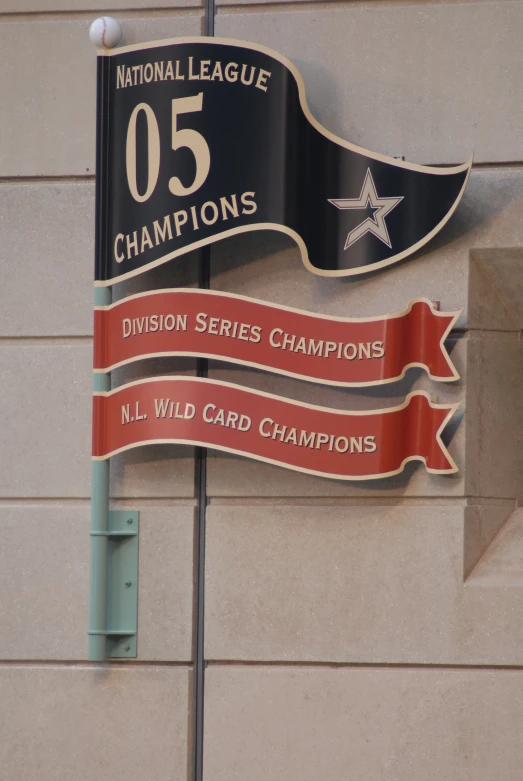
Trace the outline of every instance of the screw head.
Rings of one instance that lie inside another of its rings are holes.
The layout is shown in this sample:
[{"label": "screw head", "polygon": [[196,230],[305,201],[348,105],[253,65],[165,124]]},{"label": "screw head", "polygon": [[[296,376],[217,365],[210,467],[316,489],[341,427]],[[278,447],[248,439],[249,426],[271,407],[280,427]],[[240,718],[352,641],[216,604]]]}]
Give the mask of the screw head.
[{"label": "screw head", "polygon": [[132,518],[128,518],[127,520],[127,524],[130,525],[133,523],[133,519]]},{"label": "screw head", "polygon": [[124,648],[125,651],[128,652],[131,650],[131,647],[128,643]]},{"label": "screw head", "polygon": [[131,581],[127,581],[126,580],[125,585],[127,588],[131,587],[132,583]]}]

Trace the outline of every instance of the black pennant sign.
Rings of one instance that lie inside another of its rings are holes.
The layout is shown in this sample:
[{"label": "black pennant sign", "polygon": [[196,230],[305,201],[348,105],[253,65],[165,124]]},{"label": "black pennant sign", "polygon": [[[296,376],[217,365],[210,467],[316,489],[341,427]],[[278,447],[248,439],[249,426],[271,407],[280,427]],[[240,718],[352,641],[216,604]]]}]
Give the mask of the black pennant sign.
[{"label": "black pennant sign", "polygon": [[423,246],[443,227],[457,207],[469,175],[471,162],[454,168],[425,167],[388,158],[353,145],[333,135],[316,121],[307,107],[304,84],[297,69],[282,56],[261,46],[225,39],[193,38],[161,41],[100,52],[98,64],[98,142],[97,165],[98,211],[96,280],[99,285],[113,284],[202,246],[237,233],[263,229],[280,230],[296,240],[307,268],[318,275],[345,276],[375,270],[400,260]]}]

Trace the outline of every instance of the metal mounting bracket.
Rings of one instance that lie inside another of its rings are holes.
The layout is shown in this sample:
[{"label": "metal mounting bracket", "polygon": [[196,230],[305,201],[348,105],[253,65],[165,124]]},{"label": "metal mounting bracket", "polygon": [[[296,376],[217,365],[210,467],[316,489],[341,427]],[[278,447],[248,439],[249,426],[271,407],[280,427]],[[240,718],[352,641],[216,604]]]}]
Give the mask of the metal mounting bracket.
[{"label": "metal mounting bracket", "polygon": [[106,639],[106,658],[136,658],[137,654],[138,575],[138,545],[139,511],[112,509],[109,512],[109,531],[91,531],[91,536],[105,536],[107,540],[107,592],[106,596],[107,614],[106,629],[96,628],[89,631],[89,635],[104,635]]}]

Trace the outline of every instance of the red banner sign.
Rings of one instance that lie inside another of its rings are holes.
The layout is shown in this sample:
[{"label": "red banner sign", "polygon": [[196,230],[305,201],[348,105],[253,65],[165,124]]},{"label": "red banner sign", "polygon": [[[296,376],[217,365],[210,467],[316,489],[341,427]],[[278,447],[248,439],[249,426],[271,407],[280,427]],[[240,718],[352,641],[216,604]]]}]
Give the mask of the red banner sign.
[{"label": "red banner sign", "polygon": [[377,318],[351,319],[322,316],[237,295],[201,290],[174,289],[155,291],[128,297],[110,306],[95,308],[94,371],[105,372],[138,359],[156,356],[200,356],[235,362],[315,382],[343,386],[364,386],[382,384],[400,379],[409,367],[423,367],[435,381],[450,381],[460,378],[443,344],[460,312],[441,313],[426,299],[415,299],[404,312]]},{"label": "red banner sign", "polygon": [[133,382],[108,392],[94,393],[93,458],[104,459],[130,448],[153,443],[178,443],[210,447],[311,474],[344,480],[360,480],[391,476],[402,471],[406,463],[412,460],[422,461],[430,473],[449,474],[457,472],[457,467],[441,440],[441,433],[458,405],[434,405],[425,392],[413,392],[399,407],[360,412],[337,410],[306,404],[224,382],[201,378],[161,377]]}]

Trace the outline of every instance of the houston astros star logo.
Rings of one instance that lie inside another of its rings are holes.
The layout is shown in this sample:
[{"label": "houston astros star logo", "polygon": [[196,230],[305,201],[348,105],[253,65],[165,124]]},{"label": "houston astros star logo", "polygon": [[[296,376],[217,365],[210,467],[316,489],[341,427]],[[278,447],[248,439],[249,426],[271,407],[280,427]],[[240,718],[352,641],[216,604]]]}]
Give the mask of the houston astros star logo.
[{"label": "houston astros star logo", "polygon": [[376,189],[370,169],[368,167],[359,198],[355,199],[327,199],[340,210],[351,209],[365,209],[369,207],[373,210],[373,215],[367,218],[348,234],[344,248],[347,249],[366,234],[370,232],[390,248],[392,247],[385,219],[388,215],[403,199],[403,197],[378,197]]}]

